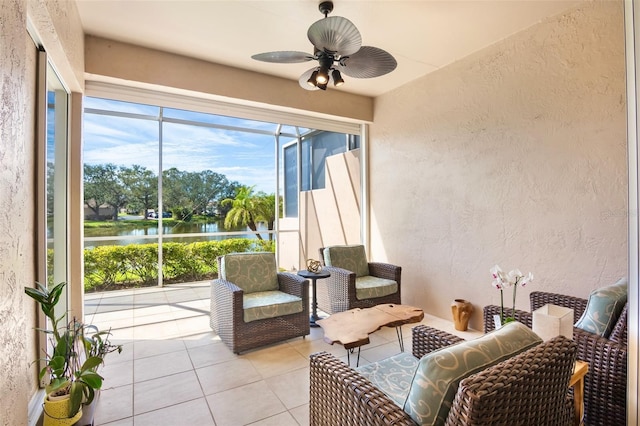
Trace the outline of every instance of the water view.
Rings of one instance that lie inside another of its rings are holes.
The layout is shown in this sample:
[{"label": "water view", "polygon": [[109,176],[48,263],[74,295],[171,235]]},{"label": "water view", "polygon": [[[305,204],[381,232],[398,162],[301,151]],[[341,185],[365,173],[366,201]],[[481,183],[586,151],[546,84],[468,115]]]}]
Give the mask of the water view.
[{"label": "water view", "polygon": [[[180,222],[162,226],[162,237],[164,242],[177,242],[188,243],[200,241],[222,240],[230,238],[242,238],[257,239],[256,234],[247,227],[230,231],[225,230],[221,223],[200,223]],[[85,228],[85,248],[109,245],[143,244],[157,241],[160,229],[156,221],[150,221],[149,226],[128,226],[104,228]],[[259,222],[258,229],[263,239],[268,240],[269,234],[265,224]]]}]

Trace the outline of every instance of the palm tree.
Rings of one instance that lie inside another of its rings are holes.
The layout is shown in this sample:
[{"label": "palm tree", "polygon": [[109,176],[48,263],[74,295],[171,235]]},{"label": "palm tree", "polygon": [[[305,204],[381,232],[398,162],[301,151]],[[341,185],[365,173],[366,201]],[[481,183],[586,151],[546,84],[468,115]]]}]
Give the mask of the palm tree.
[{"label": "palm tree", "polygon": [[223,205],[231,205],[232,207],[227,214],[225,218],[224,225],[227,229],[240,226],[248,226],[251,230],[255,232],[258,239],[261,240],[263,239],[257,231],[256,219],[259,214],[256,199],[253,193],[254,186],[240,186],[236,192],[236,195],[234,199],[225,199],[220,203]]},{"label": "palm tree", "polygon": [[[273,230],[276,217],[276,201],[275,194],[266,195],[265,193],[259,192],[255,198],[256,212],[256,220],[266,222],[268,230]],[[269,241],[273,240],[273,234],[269,232]]]}]

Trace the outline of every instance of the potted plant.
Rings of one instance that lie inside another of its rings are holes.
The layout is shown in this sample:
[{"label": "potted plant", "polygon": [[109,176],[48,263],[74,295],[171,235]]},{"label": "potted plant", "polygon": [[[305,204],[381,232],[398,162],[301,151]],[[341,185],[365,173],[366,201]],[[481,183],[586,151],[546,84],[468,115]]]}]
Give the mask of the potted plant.
[{"label": "potted plant", "polygon": [[51,330],[39,330],[48,335],[47,349],[45,350],[44,365],[39,374],[39,379],[45,383],[44,426],[77,424],[82,415],[82,405],[89,405],[95,400],[95,391],[101,388],[103,379],[96,371],[102,363],[106,353],[116,350],[121,351],[121,347],[110,344],[108,340],[109,332],[99,332],[96,327],[86,325],[74,319],[66,323],[66,313],[56,319],[54,311],[66,283],[60,283],[49,289],[37,282],[37,288],[25,287],[25,293],[38,302],[44,314],[51,322]]},{"label": "potted plant", "polygon": [[[104,364],[104,359],[108,353],[115,352],[121,353],[122,349],[122,345],[115,345],[110,343],[109,338],[111,335],[111,331],[100,331],[95,325],[85,325],[79,330],[80,336],[80,341],[84,349],[85,359],[95,358],[99,358],[103,361],[92,369],[96,374],[99,368]],[[83,414],[75,426],[92,426],[94,414],[100,390],[99,388],[94,389],[86,386],[82,410]]]}]

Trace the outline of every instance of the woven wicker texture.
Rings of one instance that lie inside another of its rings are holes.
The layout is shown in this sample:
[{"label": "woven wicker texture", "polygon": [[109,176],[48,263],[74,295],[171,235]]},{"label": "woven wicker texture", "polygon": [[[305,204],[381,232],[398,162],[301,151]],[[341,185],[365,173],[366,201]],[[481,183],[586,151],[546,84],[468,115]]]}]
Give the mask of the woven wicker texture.
[{"label": "woven wicker texture", "polygon": [[321,352],[310,355],[310,424],[317,426],[356,426],[369,425],[373,426],[392,425],[416,425],[410,417],[390,399],[369,381],[345,364],[326,352]]},{"label": "woven wicker texture", "polygon": [[[572,407],[567,390],[576,355],[576,344],[562,337],[558,337],[535,347],[508,360],[469,377],[462,382],[447,420],[447,425],[519,425],[558,426],[572,424]],[[310,424],[314,426],[416,425],[410,417],[370,382],[354,370],[328,353],[322,352],[310,355]],[[413,328],[414,355],[428,349],[436,350],[462,339],[423,325]]]},{"label": "woven wicker texture", "polygon": [[415,357],[420,358],[429,353],[448,346],[464,341],[464,339],[446,332],[424,325],[418,325],[412,329],[412,352]]},{"label": "woven wicker texture", "polygon": [[[625,306],[617,322],[609,339],[588,332],[574,327],[573,332],[573,339],[578,347],[577,359],[589,362],[589,373],[585,376],[584,399],[585,412],[584,423],[591,426],[599,425],[608,426],[626,425],[627,348],[627,314],[628,306]],[[547,304],[552,304],[574,309],[574,322],[580,318],[587,304],[587,300],[571,296],[542,292],[532,292],[530,296],[531,310],[533,311]],[[493,315],[500,313],[500,306],[486,306],[483,311],[485,333],[494,329]],[[521,322],[532,327],[532,313],[516,310],[516,318]]]},{"label": "woven wicker texture", "polygon": [[549,425],[571,425],[573,420],[571,401],[568,397],[568,385],[576,359],[576,344],[561,336],[553,339],[481,372],[468,377],[461,382],[445,425],[528,425],[532,426]]},{"label": "woven wicker texture", "polygon": [[[210,324],[212,329],[217,332],[222,341],[236,354],[251,349],[292,338],[305,336],[310,333],[309,318],[309,300],[308,281],[301,277],[290,273],[277,273],[278,283],[280,291],[302,298],[303,312],[248,322],[244,322],[243,305],[243,290],[229,281],[218,279],[212,281],[211,288]],[[218,263],[220,268],[220,257]]]},{"label": "woven wicker texture", "polygon": [[[325,312],[331,314],[344,311],[355,308],[365,308],[385,303],[401,304],[401,267],[399,266],[377,262],[368,262],[370,276],[389,279],[395,281],[398,289],[396,293],[381,297],[359,300],[356,296],[356,273],[345,269],[327,266],[323,266],[323,270],[330,273],[330,277],[318,283],[317,290],[317,294],[318,308]],[[324,248],[319,248],[320,259],[324,259],[323,252]]]}]

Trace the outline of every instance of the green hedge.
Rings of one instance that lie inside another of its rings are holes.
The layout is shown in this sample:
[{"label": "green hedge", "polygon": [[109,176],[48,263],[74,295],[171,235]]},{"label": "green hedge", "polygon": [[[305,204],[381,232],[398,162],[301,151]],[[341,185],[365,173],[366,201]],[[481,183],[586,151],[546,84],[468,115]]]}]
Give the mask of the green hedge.
[{"label": "green hedge", "polygon": [[[85,291],[110,290],[128,287],[154,285],[158,278],[158,244],[133,244],[124,246],[112,245],[84,249],[84,283]],[[168,283],[199,281],[217,277],[217,256],[233,252],[262,251],[275,251],[274,241],[255,240],[242,238],[190,243],[163,243],[163,269],[163,282]]]}]

